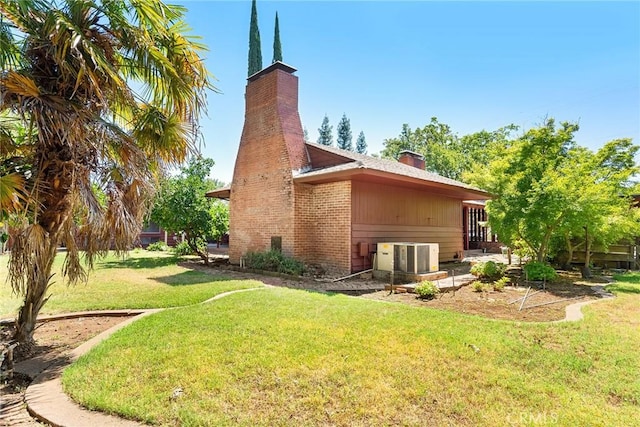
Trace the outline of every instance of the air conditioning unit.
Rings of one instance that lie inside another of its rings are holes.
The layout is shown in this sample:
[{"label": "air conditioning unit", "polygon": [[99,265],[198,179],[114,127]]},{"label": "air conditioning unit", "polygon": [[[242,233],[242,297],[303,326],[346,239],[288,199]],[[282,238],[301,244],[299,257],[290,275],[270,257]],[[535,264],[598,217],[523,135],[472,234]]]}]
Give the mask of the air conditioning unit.
[{"label": "air conditioning unit", "polygon": [[439,251],[439,245],[436,243],[417,243],[395,242],[383,242],[378,244],[377,261],[377,269],[385,271],[400,271],[408,273],[418,274],[438,271],[439,267],[438,261]]},{"label": "air conditioning unit", "polygon": [[384,271],[392,271],[394,259],[394,246],[400,243],[386,242],[381,242],[377,244],[376,263],[376,269]]}]

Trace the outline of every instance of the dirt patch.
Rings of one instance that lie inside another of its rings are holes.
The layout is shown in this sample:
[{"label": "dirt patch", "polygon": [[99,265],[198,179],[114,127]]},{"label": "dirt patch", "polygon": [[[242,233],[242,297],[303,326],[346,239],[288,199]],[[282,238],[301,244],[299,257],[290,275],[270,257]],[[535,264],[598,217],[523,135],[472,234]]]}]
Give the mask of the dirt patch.
[{"label": "dirt patch", "polygon": [[[431,300],[423,300],[416,298],[416,294],[404,293],[392,293],[385,291],[365,294],[361,297],[366,298],[404,303],[409,305],[454,311],[462,313],[478,315],[495,319],[536,322],[564,320],[566,306],[599,298],[591,287],[604,281],[600,280],[586,282],[571,274],[565,272],[557,282],[543,284],[535,283],[516,282],[517,286],[507,286],[501,291],[492,290],[489,283],[485,284],[483,291],[476,291],[471,283],[457,290],[441,293],[435,298]],[[530,285],[531,289],[521,310],[522,299],[526,294]]]},{"label": "dirt patch", "polygon": [[[505,287],[503,291],[493,291],[488,283],[483,292],[476,292],[470,283],[457,290],[442,293],[433,300],[419,300],[414,293],[389,293],[389,291],[371,291],[385,284],[375,280],[354,278],[342,281],[344,290],[332,291],[365,298],[408,304],[414,306],[441,309],[505,320],[537,322],[561,320],[565,318],[565,306],[572,304],[600,298],[591,287],[608,283],[608,279],[600,278],[588,281],[582,280],[578,272],[561,272],[559,279],[551,283],[525,282],[518,267],[513,266],[507,271],[513,285]],[[326,283],[320,282],[311,277],[294,278],[263,275],[231,269],[224,261],[207,267],[198,262],[184,262],[183,265],[209,274],[219,274],[236,279],[254,279],[274,286],[321,291],[327,291]],[[469,273],[470,263],[448,263],[441,266],[447,272],[455,271],[456,275]],[[524,296],[529,286],[531,295],[527,299],[522,310],[519,310],[521,301],[514,301]]]},{"label": "dirt patch", "polygon": [[[119,316],[97,316],[93,317],[83,317],[59,320],[50,320],[38,323],[34,335],[35,344],[27,355],[17,351],[14,362],[17,363],[25,359],[44,355],[45,354],[55,357],[61,356],[66,352],[76,347],[107,329],[125,320],[127,317]],[[0,327],[0,341],[5,342],[9,340],[13,333],[14,329],[13,325]]]}]

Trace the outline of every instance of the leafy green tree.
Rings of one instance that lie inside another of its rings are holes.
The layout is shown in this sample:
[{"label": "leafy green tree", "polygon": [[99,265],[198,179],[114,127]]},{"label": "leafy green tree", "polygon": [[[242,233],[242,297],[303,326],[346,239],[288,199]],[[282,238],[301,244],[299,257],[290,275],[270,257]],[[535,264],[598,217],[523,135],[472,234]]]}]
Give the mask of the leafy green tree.
[{"label": "leafy green tree", "polygon": [[261,44],[257,12],[256,0],[252,0],[252,4],[250,25],[249,44],[248,67],[248,77],[262,70],[262,63]]},{"label": "leafy green tree", "polygon": [[321,127],[318,129],[319,133],[318,144],[330,146],[334,145],[333,144],[333,138],[332,134],[333,128],[329,123],[329,119],[327,115],[325,115],[322,122]]},{"label": "leafy green tree", "polygon": [[228,229],[228,210],[225,218],[224,208],[206,196],[206,192],[212,190],[210,183],[207,178],[214,163],[212,159],[192,158],[186,166],[182,167],[180,175],[163,181],[151,214],[151,220],[170,233],[183,234],[187,243],[191,249],[195,253],[208,265],[209,261],[206,238],[210,235],[218,240]]},{"label": "leafy green tree", "polygon": [[350,120],[346,116],[344,113],[337,126],[337,147],[344,150],[353,151],[352,138],[352,133],[350,124]]},{"label": "leafy green tree", "polygon": [[562,188],[567,194],[567,212],[560,227],[560,236],[556,236],[555,242],[563,240],[567,254],[566,259],[569,265],[576,249],[583,249],[585,253],[585,261],[581,272],[584,278],[591,277],[590,264],[593,247],[597,245],[602,250],[606,251],[610,245],[623,239],[637,236],[640,231],[639,212],[633,205],[632,192],[632,177],[640,171],[634,160],[640,147],[633,145],[630,139],[620,139],[609,142],[595,153],[583,147],[578,147],[569,153],[569,161],[562,167]]},{"label": "leafy green tree", "polygon": [[474,170],[478,166],[486,165],[496,158],[501,156],[502,152],[509,146],[514,138],[514,133],[518,130],[518,126],[513,125],[509,125],[493,131],[488,131],[484,130],[467,135],[458,138],[453,146],[455,151],[461,154],[459,179],[466,180],[466,175]]},{"label": "leafy green tree", "polygon": [[430,123],[423,128],[418,128],[412,131],[408,125],[404,124],[399,137],[385,140],[383,143],[385,147],[381,153],[383,158],[397,159],[401,151],[408,150],[424,155],[425,165],[426,170],[437,173],[443,176],[459,180],[462,170],[462,154],[456,151],[457,136],[453,134],[449,126],[438,122],[437,118],[433,117]]},{"label": "leafy green tree", "polygon": [[278,61],[282,62],[283,60],[281,43],[280,39],[279,24],[278,14],[276,11],[275,22],[274,36],[273,51],[273,58],[272,62],[274,63]]},{"label": "leafy green tree", "polygon": [[361,131],[358,136],[356,143],[356,152],[360,153],[361,154],[367,154],[367,145],[364,133],[365,132]]},{"label": "leafy green tree", "polygon": [[[158,174],[183,161],[187,154],[195,149],[199,116],[205,105],[205,90],[210,88],[209,75],[199,54],[205,48],[185,35],[184,8],[153,0],[88,1],[66,0],[0,0],[0,115],[11,111],[26,131],[20,144],[15,134],[4,132],[2,149],[11,145],[12,157],[23,165],[2,176],[17,174],[21,179],[13,179],[13,194],[23,188],[25,199],[16,201],[13,244],[9,265],[9,280],[15,292],[25,297],[16,322],[15,339],[22,344],[32,344],[36,317],[45,303],[52,276],[52,265],[60,242],[67,248],[62,274],[72,283],[87,279],[87,273],[80,260],[80,244],[90,269],[95,258],[113,247],[117,252],[129,249],[138,234],[152,196]],[[96,188],[106,195],[106,206],[99,202]],[[3,167],[11,168],[11,160],[2,156]]]},{"label": "leafy green tree", "polygon": [[513,132],[517,130],[516,126],[510,125],[492,132],[482,131],[460,137],[455,134],[448,125],[439,122],[436,117],[432,117],[430,123],[421,128],[413,130],[407,124],[403,125],[401,133],[398,137],[385,140],[382,158],[397,159],[402,151],[407,150],[422,154],[425,159],[425,169],[453,179],[463,179],[463,175],[472,171],[476,164],[486,164],[495,156],[499,154],[508,142]]},{"label": "leafy green tree", "polygon": [[211,204],[210,212],[212,219],[212,233],[210,237],[217,242],[218,248],[220,245],[220,240],[229,230],[229,220],[230,216],[229,211],[229,207],[227,203],[220,200],[213,200]]},{"label": "leafy green tree", "polygon": [[544,261],[547,255],[552,237],[559,231],[570,210],[571,195],[564,188],[567,167],[570,163],[570,154],[575,147],[574,134],[579,128],[576,124],[564,122],[557,128],[554,119],[547,119],[544,124],[537,128],[531,129],[505,149],[500,157],[496,157],[488,165],[480,166],[469,177],[472,183],[496,196],[487,203],[490,227],[499,235],[501,241],[513,247],[518,242],[523,242],[535,256],[537,261]]},{"label": "leafy green tree", "polygon": [[305,125],[305,127],[303,129],[303,136],[305,143],[310,142],[308,130]]}]

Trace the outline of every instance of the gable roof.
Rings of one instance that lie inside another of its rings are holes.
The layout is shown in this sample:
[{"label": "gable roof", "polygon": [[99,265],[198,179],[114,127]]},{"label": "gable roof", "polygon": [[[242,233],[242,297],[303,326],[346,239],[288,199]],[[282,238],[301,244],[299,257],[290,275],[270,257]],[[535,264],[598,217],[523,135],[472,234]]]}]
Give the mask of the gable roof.
[{"label": "gable roof", "polygon": [[487,199],[491,196],[484,191],[468,184],[392,160],[378,158],[315,143],[306,143],[307,149],[312,165],[312,169],[294,174],[294,181],[302,183],[318,183],[338,181],[350,178],[390,184],[400,184],[407,186],[421,188],[454,197],[465,199]]},{"label": "gable roof", "polygon": [[[294,181],[300,183],[315,184],[354,179],[383,184],[400,185],[415,188],[465,200],[485,200],[490,198],[489,193],[465,183],[392,160],[378,158],[332,147],[314,143],[305,143],[312,169],[294,173]],[[206,193],[207,197],[212,197],[230,199],[231,186],[227,186]]]}]

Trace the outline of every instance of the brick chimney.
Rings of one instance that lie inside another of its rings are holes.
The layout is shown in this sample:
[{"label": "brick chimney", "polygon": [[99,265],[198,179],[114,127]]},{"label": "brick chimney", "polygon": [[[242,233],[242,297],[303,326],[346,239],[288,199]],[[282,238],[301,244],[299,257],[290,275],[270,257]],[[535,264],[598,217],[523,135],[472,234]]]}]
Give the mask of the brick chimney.
[{"label": "brick chimney", "polygon": [[276,62],[249,77],[245,95],[245,120],[235,165],[230,201],[230,261],[236,263],[248,251],[268,251],[274,238],[282,243],[282,252],[293,256],[294,232],[295,190],[292,178],[296,171],[303,170],[310,166],[298,111],[298,78],[294,75],[295,69],[281,62]]},{"label": "brick chimney", "polygon": [[[245,121],[241,143],[251,143],[250,139],[257,133],[261,139],[278,137],[285,144],[291,169],[295,171],[307,168],[309,164],[302,127],[298,111],[298,77],[293,74],[297,69],[281,62],[276,62],[248,78],[245,99]],[[268,122],[271,126],[259,126]]]},{"label": "brick chimney", "polygon": [[398,161],[404,164],[423,170],[425,169],[425,162],[424,158],[421,154],[413,152],[408,150],[403,150],[400,154]]}]

